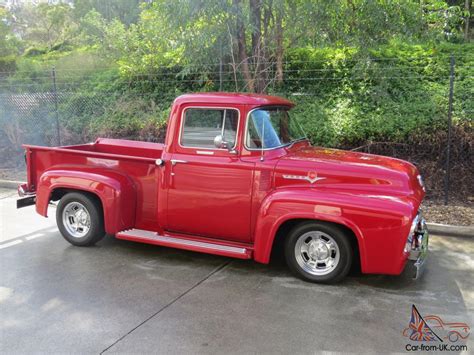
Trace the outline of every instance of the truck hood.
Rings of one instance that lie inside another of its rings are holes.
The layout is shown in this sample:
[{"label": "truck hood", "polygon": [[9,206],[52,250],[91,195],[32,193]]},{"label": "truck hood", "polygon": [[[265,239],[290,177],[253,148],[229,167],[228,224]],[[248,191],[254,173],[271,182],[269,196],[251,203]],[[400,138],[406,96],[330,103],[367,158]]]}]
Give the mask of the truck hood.
[{"label": "truck hood", "polygon": [[370,154],[334,149],[306,146],[299,149],[289,150],[287,154],[278,161],[275,172],[275,187],[280,187],[290,185],[297,187],[307,187],[331,189],[335,189],[339,192],[355,193],[381,197],[400,196],[405,196],[416,199],[418,206],[425,194],[419,174],[418,169],[410,163],[402,160]]}]

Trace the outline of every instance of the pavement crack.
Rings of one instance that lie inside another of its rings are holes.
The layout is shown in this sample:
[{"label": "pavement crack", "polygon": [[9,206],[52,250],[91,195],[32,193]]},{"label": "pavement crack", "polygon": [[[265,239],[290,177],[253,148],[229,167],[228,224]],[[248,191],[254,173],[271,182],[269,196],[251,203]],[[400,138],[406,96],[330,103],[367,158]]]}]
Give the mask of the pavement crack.
[{"label": "pavement crack", "polygon": [[217,267],[191,287],[176,297],[140,323],[125,334],[119,338],[113,343],[99,353],[102,354],[106,352],[140,327],[158,315],[163,311],[178,301],[190,292],[214,275],[229,265],[233,261],[227,261]]}]

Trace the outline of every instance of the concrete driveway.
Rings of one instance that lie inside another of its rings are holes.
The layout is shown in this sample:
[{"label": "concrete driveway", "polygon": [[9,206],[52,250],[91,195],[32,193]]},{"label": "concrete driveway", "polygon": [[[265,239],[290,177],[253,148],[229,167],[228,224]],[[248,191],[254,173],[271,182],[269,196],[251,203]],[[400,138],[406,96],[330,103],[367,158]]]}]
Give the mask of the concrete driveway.
[{"label": "concrete driveway", "polygon": [[[401,334],[410,321],[412,303],[416,305],[422,315],[438,315],[446,322],[464,322],[474,327],[474,240],[432,236],[427,271],[419,281],[413,281],[406,276],[352,275],[340,284],[332,286],[310,284],[294,278],[280,261],[267,265],[123,241],[108,237],[93,248],[72,247],[62,238],[54,225],[54,216],[48,220],[34,214],[34,207],[14,211],[15,192],[0,190],[1,205],[0,248],[0,353],[204,353],[311,353],[327,351],[374,353],[405,352],[407,344],[420,345]],[[444,344],[467,345],[467,352],[474,350],[472,339],[452,344],[445,339]]]}]

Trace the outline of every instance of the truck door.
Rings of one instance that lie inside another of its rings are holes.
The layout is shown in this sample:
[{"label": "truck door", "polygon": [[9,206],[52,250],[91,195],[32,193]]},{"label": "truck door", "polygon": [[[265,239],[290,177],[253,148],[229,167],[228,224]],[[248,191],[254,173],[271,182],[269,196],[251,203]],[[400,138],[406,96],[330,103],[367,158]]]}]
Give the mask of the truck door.
[{"label": "truck door", "polygon": [[[250,216],[253,169],[253,164],[241,161],[235,149],[238,145],[238,134],[242,121],[239,110],[234,107],[214,108],[186,107],[180,116],[179,134],[171,161],[168,191],[167,222],[166,229],[170,231],[216,238],[245,242],[250,242]],[[215,147],[214,139],[219,135],[226,141],[230,149]]]}]

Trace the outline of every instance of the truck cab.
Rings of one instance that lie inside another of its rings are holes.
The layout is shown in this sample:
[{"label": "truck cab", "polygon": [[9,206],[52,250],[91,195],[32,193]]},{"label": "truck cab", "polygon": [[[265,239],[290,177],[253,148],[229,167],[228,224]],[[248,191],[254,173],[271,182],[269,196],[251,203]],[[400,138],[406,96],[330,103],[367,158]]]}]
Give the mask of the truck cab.
[{"label": "truck cab", "polygon": [[95,244],[107,233],[122,239],[268,263],[275,245],[282,245],[289,268],[298,276],[311,282],[336,282],[342,279],[356,263],[364,273],[400,274],[410,260],[414,267],[415,277],[419,274],[426,258],[428,235],[419,207],[425,193],[421,177],[414,165],[400,160],[373,155],[312,146],[291,111],[294,104],[286,99],[274,96],[234,93],[203,93],[179,96],[173,103],[164,144],[99,138],[95,143],[62,147],[45,147],[25,146],[29,181],[18,188],[20,193],[19,208],[34,203],[39,214],[47,216],[50,201],[59,201],[56,213],[57,224],[65,239],[75,245],[82,246]]}]

